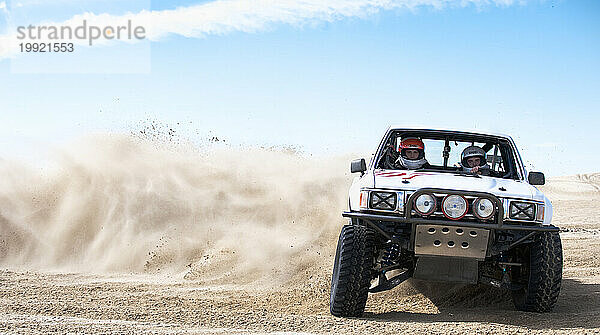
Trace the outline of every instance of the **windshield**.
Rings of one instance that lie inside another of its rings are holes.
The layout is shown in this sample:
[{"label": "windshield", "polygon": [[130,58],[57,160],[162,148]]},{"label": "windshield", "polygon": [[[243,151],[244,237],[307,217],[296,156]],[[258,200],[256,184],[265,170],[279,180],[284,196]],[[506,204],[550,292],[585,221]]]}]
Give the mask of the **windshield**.
[{"label": "windshield", "polygon": [[[433,171],[459,173],[471,173],[473,166],[478,166],[479,174],[500,178],[513,179],[519,178],[512,148],[509,142],[504,138],[480,135],[453,133],[401,132],[390,132],[380,155],[377,159],[375,167],[379,169]],[[421,143],[423,154],[417,157],[420,159],[416,165],[411,165],[410,156],[403,156],[403,148],[411,151],[413,147],[405,148],[402,143],[419,144],[415,148],[421,151]]]}]

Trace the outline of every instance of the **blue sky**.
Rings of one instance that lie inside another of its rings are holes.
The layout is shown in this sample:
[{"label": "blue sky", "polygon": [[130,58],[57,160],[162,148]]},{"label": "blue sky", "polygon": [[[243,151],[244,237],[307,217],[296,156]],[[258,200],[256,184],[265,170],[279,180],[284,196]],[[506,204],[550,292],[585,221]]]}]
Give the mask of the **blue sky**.
[{"label": "blue sky", "polygon": [[[71,59],[60,59],[64,68],[101,55],[113,63],[148,62],[147,71],[139,74],[103,73],[100,67],[93,73],[16,74],[11,64],[22,59],[0,58],[0,157],[20,155],[91,132],[132,130],[148,119],[170,124],[183,135],[214,134],[240,144],[294,144],[315,155],[361,153],[371,152],[388,124],[401,124],[489,130],[512,134],[530,168],[558,175],[600,171],[600,156],[595,146],[600,140],[600,1],[570,1],[525,1],[506,5],[489,2],[461,6],[461,1],[451,1],[444,7],[380,8],[376,13],[328,17],[318,16],[289,23],[294,18],[271,22],[251,32],[238,28],[186,37],[174,32],[133,46],[125,43],[80,49]],[[148,9],[162,11],[216,2],[210,1],[70,1],[27,0],[18,8],[15,1],[8,2],[3,15],[0,9],[0,34],[11,33],[16,24],[63,21],[83,12],[120,14]],[[41,68],[46,64],[29,55],[28,63]]]}]

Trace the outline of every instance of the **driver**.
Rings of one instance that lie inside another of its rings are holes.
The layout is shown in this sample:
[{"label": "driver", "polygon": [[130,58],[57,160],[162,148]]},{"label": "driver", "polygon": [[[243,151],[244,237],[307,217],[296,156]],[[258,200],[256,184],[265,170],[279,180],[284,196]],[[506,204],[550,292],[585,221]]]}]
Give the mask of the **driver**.
[{"label": "driver", "polygon": [[416,169],[425,168],[431,167],[425,158],[424,144],[421,139],[416,138],[412,137],[410,138],[406,138],[401,140],[399,147],[400,154],[397,160],[398,165],[399,165],[403,168],[412,170]]},{"label": "driver", "polygon": [[468,173],[486,175],[490,175],[490,167],[487,162],[485,158],[486,157],[485,152],[482,148],[473,145],[468,147],[463,150],[461,160],[461,164],[463,171]]}]

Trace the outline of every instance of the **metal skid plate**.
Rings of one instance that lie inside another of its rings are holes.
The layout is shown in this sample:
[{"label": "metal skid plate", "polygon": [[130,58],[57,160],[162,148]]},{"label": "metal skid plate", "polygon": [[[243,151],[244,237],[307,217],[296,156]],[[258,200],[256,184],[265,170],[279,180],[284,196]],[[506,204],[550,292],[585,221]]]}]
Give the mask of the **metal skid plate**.
[{"label": "metal skid plate", "polygon": [[478,281],[478,260],[473,258],[442,257],[436,256],[420,256],[417,260],[413,277],[416,279],[431,281],[435,281],[476,284]]},{"label": "metal skid plate", "polygon": [[421,224],[416,226],[415,237],[415,255],[445,256],[450,257],[457,257],[472,258],[481,260],[485,259],[489,236],[489,230],[485,229],[462,227],[458,226],[432,225]]}]

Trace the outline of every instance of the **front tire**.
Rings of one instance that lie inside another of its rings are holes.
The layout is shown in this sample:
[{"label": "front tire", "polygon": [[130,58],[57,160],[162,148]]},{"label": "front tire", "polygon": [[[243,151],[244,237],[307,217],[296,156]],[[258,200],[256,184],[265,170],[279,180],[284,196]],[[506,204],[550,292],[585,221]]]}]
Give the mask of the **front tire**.
[{"label": "front tire", "polygon": [[561,240],[558,232],[544,232],[536,235],[532,244],[527,248],[521,251],[520,260],[524,263],[517,276],[524,287],[517,291],[513,291],[513,301],[515,306],[518,310],[534,312],[550,312],[557,301],[561,286],[563,258]]},{"label": "front tire", "polygon": [[356,317],[361,316],[364,311],[368,295],[368,291],[371,279],[371,273],[374,263],[374,244],[375,236],[373,231],[365,226],[355,225],[345,225],[342,229],[339,237],[334,264],[331,286],[330,299],[330,311],[332,315],[340,317]]}]

